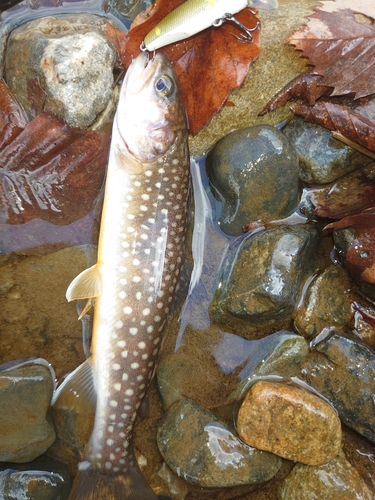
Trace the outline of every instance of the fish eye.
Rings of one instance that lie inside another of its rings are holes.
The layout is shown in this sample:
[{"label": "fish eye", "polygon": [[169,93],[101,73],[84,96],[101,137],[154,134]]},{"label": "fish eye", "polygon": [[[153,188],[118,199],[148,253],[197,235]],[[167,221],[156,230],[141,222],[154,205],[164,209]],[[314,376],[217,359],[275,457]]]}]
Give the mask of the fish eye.
[{"label": "fish eye", "polygon": [[155,82],[155,87],[158,93],[164,96],[170,96],[173,92],[175,87],[174,84],[173,80],[167,75],[163,75]]}]

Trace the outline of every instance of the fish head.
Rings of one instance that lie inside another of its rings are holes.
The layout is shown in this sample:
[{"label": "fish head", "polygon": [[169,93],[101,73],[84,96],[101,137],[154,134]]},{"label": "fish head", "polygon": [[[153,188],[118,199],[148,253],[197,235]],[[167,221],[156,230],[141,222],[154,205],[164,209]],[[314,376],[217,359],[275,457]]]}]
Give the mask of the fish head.
[{"label": "fish head", "polygon": [[158,53],[151,60],[145,53],[141,53],[130,65],[125,77],[120,93],[119,103],[114,126],[117,127],[118,137],[121,142],[119,146],[124,155],[129,155],[141,164],[152,163],[172,149],[179,135],[186,132],[186,116],[181,95],[179,89],[176,75],[171,63],[165,54]]}]

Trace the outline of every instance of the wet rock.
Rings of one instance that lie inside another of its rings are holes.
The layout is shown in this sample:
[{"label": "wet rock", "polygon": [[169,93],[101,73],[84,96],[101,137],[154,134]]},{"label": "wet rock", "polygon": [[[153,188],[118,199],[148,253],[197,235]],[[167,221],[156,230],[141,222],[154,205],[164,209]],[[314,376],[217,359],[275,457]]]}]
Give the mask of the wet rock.
[{"label": "wet rock", "polygon": [[103,33],[105,26],[105,19],[91,14],[64,15],[57,18],[50,16],[26,23],[13,31],[9,37],[6,60],[6,74],[8,86],[31,117],[41,102],[35,103],[36,93],[31,90],[30,84],[36,78],[45,94],[44,110],[51,111],[64,119],[72,126],[85,127],[91,126],[95,121],[111,105],[114,113],[113,92],[114,81],[113,70],[116,54],[115,50]]},{"label": "wet rock", "polygon": [[314,213],[318,216],[323,218],[340,219],[347,216],[357,214],[370,207],[374,206],[375,202],[375,163],[372,162],[365,167],[358,170],[322,187],[316,187],[309,189],[306,195],[313,208]]},{"label": "wet rock", "polygon": [[346,272],[339,266],[332,265],[325,269],[313,282],[308,289],[305,300],[294,318],[294,325],[297,331],[302,335],[309,338],[318,334],[326,327],[335,327],[343,329],[353,320],[353,313],[351,307],[351,300],[348,294],[351,288],[351,284]]},{"label": "wet rock", "polygon": [[157,438],[160,451],[163,457],[171,469],[188,481],[200,487],[226,487],[244,484],[251,484],[264,482],[272,478],[277,472],[281,465],[281,459],[274,455],[251,448],[239,440],[225,422],[218,419],[210,412],[204,409],[193,401],[185,399],[178,402],[171,406],[159,429]]},{"label": "wet rock", "polygon": [[1,409],[0,418],[0,461],[11,462],[25,462],[30,461],[42,454],[49,448],[55,439],[55,432],[47,415],[52,395],[54,383],[49,369],[45,366],[38,364],[29,364],[25,366],[17,366],[7,371],[0,372],[0,405]]},{"label": "wet rock", "polygon": [[311,356],[304,366],[302,372],[308,383],[328,400],[338,412],[342,421],[371,441],[375,443],[375,420],[374,405],[375,383],[375,353],[370,347],[350,338],[345,337],[334,332],[329,338],[316,345],[316,349],[321,355]]},{"label": "wet rock", "polygon": [[74,391],[64,391],[55,402],[55,396],[52,402],[51,415],[56,431],[56,440],[48,451],[48,455],[56,460],[60,460],[71,467],[76,467],[77,463],[83,460],[84,451],[92,432],[95,414],[95,402],[91,400],[81,393],[83,387],[76,387]]},{"label": "wet rock", "polygon": [[139,13],[149,8],[152,4],[151,0],[114,0],[113,5],[119,13],[123,16],[129,17],[133,20]]},{"label": "wet rock", "polygon": [[227,400],[239,400],[250,388],[255,383],[264,378],[269,379],[273,378],[286,379],[295,376],[300,370],[301,366],[308,355],[309,349],[308,343],[300,336],[287,332],[281,331],[257,341],[248,341],[250,349],[247,358],[248,360],[237,377],[241,380],[235,390],[230,395]]},{"label": "wet rock", "polygon": [[372,494],[355,469],[342,455],[337,457],[326,464],[318,466],[310,466],[301,464],[297,464],[288,476],[281,484],[278,490],[278,500],[320,500],[324,499],[335,500],[369,500],[373,498]]},{"label": "wet rock", "polygon": [[[198,344],[192,336],[187,343],[175,352],[162,355],[157,370],[158,387],[163,401],[164,408],[168,408],[175,402],[185,397],[197,400],[204,406],[209,405],[215,406],[223,402],[223,385],[229,390],[224,402],[240,399],[249,388],[258,380],[274,376],[276,378],[283,377],[287,378],[297,375],[309,351],[308,344],[304,338],[286,331],[281,331],[255,341],[249,341],[243,338],[232,334],[224,333],[214,335],[212,331],[200,332],[194,333],[197,339],[201,337],[206,338],[206,344]],[[212,395],[220,395],[221,399],[212,400]],[[231,383],[227,380],[232,374]]]},{"label": "wet rock", "polygon": [[356,432],[344,426],[343,433],[342,448],[346,458],[357,471],[360,475],[371,491],[375,494],[375,446],[359,436]]},{"label": "wet rock", "polygon": [[375,349],[375,309],[369,306],[365,306],[360,303],[360,301],[355,301],[357,302],[353,302],[353,307],[355,311],[354,316],[354,327],[353,332],[362,341],[367,345]]},{"label": "wet rock", "polygon": [[[241,235],[243,224],[260,219],[268,221],[285,217],[295,210],[298,203],[298,162],[297,155],[292,145],[280,131],[265,124],[253,127],[232,132],[218,142],[208,157],[208,174],[213,187],[219,199],[223,201],[222,213],[219,223],[222,230],[229,235]],[[274,190],[277,185],[277,196]]]},{"label": "wet rock", "polygon": [[315,183],[320,184],[331,182],[359,168],[364,166],[371,161],[369,157],[360,153],[338,140],[333,138],[330,131],[318,125],[305,122],[301,117],[293,120],[287,125],[283,131],[288,138],[295,147],[298,153],[300,164],[300,172],[299,176],[301,180],[309,184]]},{"label": "wet rock", "polygon": [[228,251],[226,259],[223,265],[222,276],[210,308],[211,317],[220,323],[225,324],[227,328],[234,324],[237,331],[253,330],[257,328],[267,328],[271,331],[283,327],[283,321],[289,319],[297,304],[304,282],[315,271],[315,256],[318,240],[318,230],[312,226],[295,225],[297,226],[279,226],[252,234],[239,240],[240,245]]},{"label": "wet rock", "polygon": [[240,438],[246,443],[259,449],[271,452],[288,459],[310,465],[318,465],[326,463],[338,453],[341,443],[341,426],[339,418],[333,408],[327,403],[318,397],[299,388],[273,382],[260,381],[253,385],[247,394],[240,408],[237,419],[237,428]]},{"label": "wet rock", "polygon": [[70,476],[66,467],[59,463],[51,461],[35,461],[21,466],[17,464],[5,464],[1,466],[0,473],[0,498],[4,500],[65,500],[68,498],[71,486]]}]

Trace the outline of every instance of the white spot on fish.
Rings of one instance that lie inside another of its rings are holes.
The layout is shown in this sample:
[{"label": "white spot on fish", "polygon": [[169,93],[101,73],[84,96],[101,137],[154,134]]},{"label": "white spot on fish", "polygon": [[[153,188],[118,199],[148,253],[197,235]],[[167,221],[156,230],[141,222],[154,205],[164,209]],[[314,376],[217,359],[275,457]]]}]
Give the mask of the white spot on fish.
[{"label": "white spot on fish", "polygon": [[121,348],[125,347],[126,343],[124,340],[119,341],[117,342],[117,346]]},{"label": "white spot on fish", "polygon": [[132,369],[136,369],[139,368],[139,363],[135,363],[137,362],[133,363],[132,362],[131,367]]},{"label": "white spot on fish", "polygon": [[121,389],[121,384],[119,383],[115,383],[114,385],[114,389],[118,391],[122,390]]},{"label": "white spot on fish", "polygon": [[149,200],[150,196],[149,198],[149,195],[144,193],[144,194],[141,195],[141,198],[145,201]]},{"label": "white spot on fish", "polygon": [[121,356],[124,358],[126,358],[128,356],[128,352],[129,351],[125,350],[121,352]]},{"label": "white spot on fish", "polygon": [[119,406],[118,405],[117,401],[113,400],[110,401],[110,406],[115,407]]},{"label": "white spot on fish", "polygon": [[127,314],[128,315],[132,313],[132,308],[128,306],[125,306],[123,310],[124,314]]},{"label": "white spot on fish", "polygon": [[143,308],[142,315],[145,316],[146,316],[150,314],[150,310],[149,308],[145,308],[144,310]]},{"label": "white spot on fish", "polygon": [[[115,324],[115,328],[120,329],[123,327],[123,322],[120,320],[118,320]],[[121,295],[121,292],[120,293]]]},{"label": "white spot on fish", "polygon": [[126,395],[131,396],[135,393],[134,392],[133,389],[130,388],[126,390],[125,393]]},{"label": "white spot on fish", "polygon": [[127,381],[129,377],[127,373],[123,373],[122,378],[123,381]]},{"label": "white spot on fish", "polygon": [[134,327],[132,327],[129,329],[129,333],[132,335],[136,335],[138,332],[138,328]]}]

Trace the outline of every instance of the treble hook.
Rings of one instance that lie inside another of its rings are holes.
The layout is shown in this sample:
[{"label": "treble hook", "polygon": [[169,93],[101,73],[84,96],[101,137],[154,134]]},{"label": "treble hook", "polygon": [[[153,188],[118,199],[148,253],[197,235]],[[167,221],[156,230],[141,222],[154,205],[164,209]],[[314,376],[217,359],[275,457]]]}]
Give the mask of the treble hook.
[{"label": "treble hook", "polygon": [[[145,44],[143,40],[140,46],[140,50],[143,52],[147,53],[147,58],[146,67],[150,59],[150,53]],[[154,48],[153,53],[152,60],[154,60],[156,54],[156,50]]]},{"label": "treble hook", "polygon": [[240,22],[230,13],[226,13],[223,17],[218,19],[213,22],[213,27],[218,27],[222,25],[226,21],[230,21],[236,24],[241,31],[245,32],[238,36],[233,33],[231,34],[240,41],[248,41],[252,42],[253,38],[251,33],[257,30],[260,24],[258,20],[256,24],[253,28],[249,28]]}]

